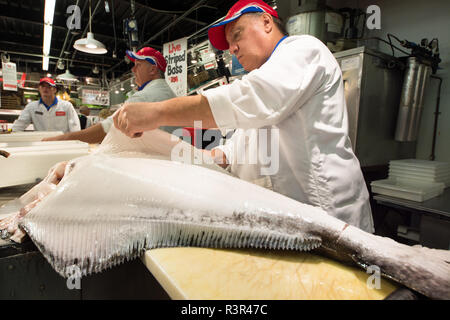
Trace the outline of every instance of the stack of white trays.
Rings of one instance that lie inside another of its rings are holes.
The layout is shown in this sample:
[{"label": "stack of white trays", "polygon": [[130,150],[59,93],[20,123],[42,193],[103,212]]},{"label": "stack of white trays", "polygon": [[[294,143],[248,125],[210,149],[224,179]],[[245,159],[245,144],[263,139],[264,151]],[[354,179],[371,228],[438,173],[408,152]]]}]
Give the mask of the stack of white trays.
[{"label": "stack of white trays", "polygon": [[415,159],[407,159],[403,160],[392,160],[389,164],[389,179],[374,181],[371,184],[373,192],[395,197],[421,202],[437,196],[443,193],[445,187],[450,186],[450,163]]}]

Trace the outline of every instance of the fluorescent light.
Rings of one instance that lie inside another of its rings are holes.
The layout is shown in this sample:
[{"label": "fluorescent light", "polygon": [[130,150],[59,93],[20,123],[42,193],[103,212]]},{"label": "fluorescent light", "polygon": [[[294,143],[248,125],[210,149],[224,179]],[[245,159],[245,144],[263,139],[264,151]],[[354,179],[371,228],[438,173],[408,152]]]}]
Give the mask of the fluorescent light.
[{"label": "fluorescent light", "polygon": [[44,25],[44,31],[43,50],[43,54],[45,55],[49,55],[50,51],[51,42],[52,32],[52,26],[50,25]]},{"label": "fluorescent light", "polygon": [[45,0],[44,19],[44,25],[43,48],[43,67],[42,65],[43,70],[48,70],[49,62],[49,58],[47,57],[50,53],[51,42],[52,34],[52,26],[54,17],[55,7],[56,0]]},{"label": "fluorescent light", "polygon": [[48,70],[49,64],[49,57],[45,56],[43,56],[42,69],[46,71]]},{"label": "fluorescent light", "polygon": [[44,20],[44,23],[47,24],[53,24],[54,13],[55,11],[55,6],[56,0],[45,0]]}]

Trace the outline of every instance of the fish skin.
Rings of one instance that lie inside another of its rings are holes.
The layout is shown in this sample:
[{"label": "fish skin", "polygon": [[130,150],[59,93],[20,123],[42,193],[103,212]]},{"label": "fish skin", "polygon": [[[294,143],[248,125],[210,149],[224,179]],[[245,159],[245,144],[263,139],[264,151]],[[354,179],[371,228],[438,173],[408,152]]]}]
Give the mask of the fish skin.
[{"label": "fish skin", "polygon": [[[326,214],[322,209],[303,204],[271,191],[238,179],[208,169],[162,160],[113,157],[105,156],[89,156],[75,165],[69,176],[63,179],[55,192],[46,198],[24,218],[22,225],[43,253],[61,275],[68,277],[67,267],[77,264],[85,275],[102,270],[140,255],[142,250],[159,247],[188,246],[200,246],[221,248],[252,247],[275,249],[313,250],[320,246],[347,256],[362,268],[376,264],[385,276],[398,282],[431,298],[450,299],[450,265],[441,259],[390,239],[372,235]],[[67,202],[76,198],[77,203],[90,204],[84,208],[77,207],[67,208]],[[199,181],[194,184],[177,184],[180,180]],[[222,199],[230,199],[229,204],[216,201],[218,193]],[[113,181],[121,181],[120,187],[112,188]],[[92,188],[96,180],[102,180]],[[80,246],[86,250],[76,251]],[[60,246],[65,241],[69,246]],[[39,230],[44,230],[39,238]],[[199,235],[204,231],[204,239]],[[101,210],[96,206],[101,203]],[[78,230],[82,236],[77,237]]]},{"label": "fish skin", "polygon": [[112,129],[97,153],[71,161],[67,166],[66,173],[58,186],[22,219],[21,225],[57,272],[66,277],[70,276],[69,267],[76,265],[80,267],[83,275],[94,273],[139,256],[145,249],[175,246],[197,246],[227,248],[251,247],[273,249],[313,250],[333,256],[339,260],[350,261],[363,268],[376,264],[385,277],[392,279],[428,297],[438,299],[450,299],[450,267],[447,251],[405,246],[390,239],[367,233],[327,214],[322,209],[304,204],[274,192],[227,175],[213,166],[208,168],[167,161],[172,146],[167,140],[173,141],[158,130],[147,132],[140,138],[131,139]]}]

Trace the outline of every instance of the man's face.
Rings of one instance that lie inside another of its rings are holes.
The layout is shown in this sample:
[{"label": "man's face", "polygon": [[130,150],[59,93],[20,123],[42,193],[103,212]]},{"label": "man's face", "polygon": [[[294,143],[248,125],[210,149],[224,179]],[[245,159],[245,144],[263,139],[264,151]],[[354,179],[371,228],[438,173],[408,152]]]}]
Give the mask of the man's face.
[{"label": "man's face", "polygon": [[266,51],[267,34],[264,30],[264,25],[260,16],[245,14],[236,20],[229,23],[225,26],[225,33],[227,41],[229,44],[229,50],[231,54],[235,55],[240,63],[246,71],[251,71],[260,67],[267,60],[269,56]]},{"label": "man's face", "polygon": [[46,100],[53,100],[55,96],[56,92],[56,88],[51,86],[47,83],[43,82],[44,83],[39,84],[38,89],[42,98]]},{"label": "man's face", "polygon": [[132,71],[135,77],[135,81],[138,86],[141,86],[145,83],[153,79],[152,75],[153,75],[155,70],[153,70],[157,67],[144,60],[135,60],[134,64],[135,64],[133,68],[132,67]]}]

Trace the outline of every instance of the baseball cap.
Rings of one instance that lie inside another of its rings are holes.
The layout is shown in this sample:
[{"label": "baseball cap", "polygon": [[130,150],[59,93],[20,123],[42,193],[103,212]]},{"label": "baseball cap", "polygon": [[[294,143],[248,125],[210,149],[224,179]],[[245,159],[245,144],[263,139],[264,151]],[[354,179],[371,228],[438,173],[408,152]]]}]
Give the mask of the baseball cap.
[{"label": "baseball cap", "polygon": [[127,49],[126,54],[131,61],[133,62],[137,59],[138,60],[145,60],[152,64],[157,66],[162,72],[165,72],[167,64],[167,63],[164,57],[159,51],[154,49],[150,47],[145,47],[136,52],[135,52],[128,50]]},{"label": "baseball cap", "polygon": [[220,22],[210,27],[208,31],[208,36],[210,41],[213,46],[219,50],[227,50],[229,46],[225,36],[225,25],[237,19],[245,13],[264,12],[271,14],[273,17],[278,18],[278,14],[275,9],[274,9],[263,1],[261,0],[238,0],[230,9],[224,19]]},{"label": "baseball cap", "polygon": [[42,78],[41,77],[39,84],[44,83],[46,83],[53,87],[56,87],[56,84],[53,79],[46,77]]}]

